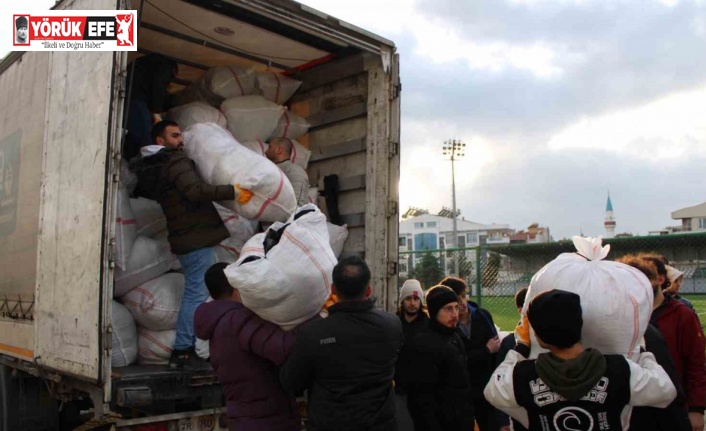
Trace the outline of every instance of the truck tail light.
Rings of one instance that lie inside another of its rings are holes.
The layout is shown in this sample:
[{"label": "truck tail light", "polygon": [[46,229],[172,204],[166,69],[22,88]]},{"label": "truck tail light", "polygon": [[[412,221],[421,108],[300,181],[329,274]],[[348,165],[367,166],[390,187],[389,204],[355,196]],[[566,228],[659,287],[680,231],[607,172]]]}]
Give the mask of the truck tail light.
[{"label": "truck tail light", "polygon": [[166,422],[162,422],[162,423],[139,425],[135,428],[135,431],[168,431],[167,423]]}]

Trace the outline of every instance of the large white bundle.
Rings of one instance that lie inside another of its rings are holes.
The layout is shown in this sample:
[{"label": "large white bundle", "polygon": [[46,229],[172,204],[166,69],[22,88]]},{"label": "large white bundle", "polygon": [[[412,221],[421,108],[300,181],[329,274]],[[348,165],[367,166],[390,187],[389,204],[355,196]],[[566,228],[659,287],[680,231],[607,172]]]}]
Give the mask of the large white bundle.
[{"label": "large white bundle", "polygon": [[130,202],[129,193],[126,187],[121,184],[118,190],[116,225],[116,265],[121,268],[125,268],[130,257],[137,235],[137,226],[133,211]]},{"label": "large white bundle", "polygon": [[340,256],[343,250],[345,242],[348,236],[348,232],[347,225],[339,226],[333,224],[327,221],[327,226],[329,237],[329,242],[336,258]]},{"label": "large white bundle", "polygon": [[226,118],[218,109],[211,106],[204,102],[193,102],[188,104],[172,108],[168,113],[167,119],[174,121],[179,124],[180,128],[184,130],[190,126],[197,123],[213,122],[225,128],[227,124]]},{"label": "large white bundle", "polygon": [[272,72],[258,72],[256,86],[264,97],[264,98],[277,104],[281,105],[288,101],[303,82],[280,74]]},{"label": "large white bundle", "polygon": [[[605,354],[621,354],[630,357],[639,352],[640,341],[649,322],[653,303],[653,291],[647,278],[637,269],[621,263],[601,260],[608,255],[609,245],[601,247],[601,238],[590,238],[574,237],[573,241],[578,253],[564,253],[548,264],[533,276],[525,302],[526,305],[537,295],[548,290],[559,289],[576,293],[580,296],[583,315],[582,341],[585,347],[595,348]],[[535,357],[542,352],[531,330],[532,340],[531,357]]]},{"label": "large white bundle", "polygon": [[276,127],[269,138],[283,137],[293,139],[297,139],[307,133],[310,126],[308,122],[304,118],[287,111],[286,110],[280,118]]},{"label": "large white bundle", "polygon": [[309,202],[317,206],[318,206],[318,198],[319,196],[318,191],[318,187],[310,187],[308,191]]},{"label": "large white bundle", "polygon": [[176,337],[176,330],[154,331],[144,328],[138,326],[138,362],[141,364],[167,364],[172,352]]},{"label": "large white bundle", "polygon": [[268,229],[268,233],[282,232],[279,241],[265,252],[262,245],[263,235],[258,234],[245,245],[238,261],[225,269],[226,276],[231,284],[239,290],[243,304],[264,319],[279,325],[285,330],[289,330],[314,316],[320,311],[330,294],[331,274],[337,261],[330,246],[325,216],[313,205],[309,204],[299,209],[298,213],[307,212],[288,224],[275,223]]},{"label": "large white bundle", "polygon": [[188,87],[174,95],[176,105],[182,105],[194,102],[201,101],[213,106],[219,106],[224,99],[234,97],[254,94],[256,90],[253,70],[232,65],[234,66],[219,66],[211,68]]},{"label": "large white bundle", "polygon": [[126,306],[138,324],[147,329],[160,331],[165,330],[176,329],[178,315],[184,290],[184,276],[179,273],[167,273],[140,285],[131,290],[121,298],[122,303]]},{"label": "large white bundle", "polygon": [[231,236],[220,243],[216,248],[216,261],[221,262],[234,263],[238,258],[242,249],[245,244],[254,234],[257,227],[257,222],[250,221],[230,210],[218,204],[213,204],[216,208]]},{"label": "large white bundle", "polygon": [[115,272],[114,283],[114,297],[121,297],[134,288],[169,271],[172,265],[172,254],[168,243],[142,236],[138,236],[134,244],[130,257],[124,270],[117,268]]},{"label": "large white bundle", "polygon": [[266,158],[266,152],[269,146],[270,145],[263,141],[259,140],[251,141],[243,142],[242,145],[246,148]]},{"label": "large white bundle", "polygon": [[144,198],[130,199],[130,205],[133,211],[134,217],[136,221],[137,231],[137,235],[147,236],[151,238],[160,233],[166,231],[167,227],[166,219],[161,206],[158,202]]},{"label": "large white bundle", "polygon": [[111,363],[112,367],[122,367],[127,366],[134,362],[137,358],[137,334],[136,325],[132,315],[124,306],[116,301],[112,301],[111,322],[112,327],[111,346],[112,351],[111,358]]},{"label": "large white bundle", "polygon": [[272,102],[266,100],[261,96],[243,96],[225,100],[220,107],[221,111],[225,114],[228,124],[228,129],[237,140],[241,142],[257,140],[265,140],[270,136],[277,125],[280,117],[284,111],[283,107]]},{"label": "large white bundle", "polygon": [[309,160],[311,156],[311,152],[305,147],[298,142],[292,138],[292,152],[290,158],[291,162],[300,166],[305,170],[307,169]]},{"label": "large white bundle", "polygon": [[129,195],[132,195],[137,185],[138,179],[137,175],[130,170],[127,163],[124,159],[121,161],[120,172],[120,184],[127,189]]},{"label": "large white bundle", "polygon": [[290,182],[277,166],[268,160],[255,154],[241,145],[226,131],[214,123],[195,124],[184,132],[185,150],[188,157],[195,161],[199,174],[205,182],[215,185],[233,184],[252,192],[252,198],[246,203],[241,203],[236,200],[219,202],[220,204],[251,220],[274,221],[286,221],[296,209],[296,198]]}]

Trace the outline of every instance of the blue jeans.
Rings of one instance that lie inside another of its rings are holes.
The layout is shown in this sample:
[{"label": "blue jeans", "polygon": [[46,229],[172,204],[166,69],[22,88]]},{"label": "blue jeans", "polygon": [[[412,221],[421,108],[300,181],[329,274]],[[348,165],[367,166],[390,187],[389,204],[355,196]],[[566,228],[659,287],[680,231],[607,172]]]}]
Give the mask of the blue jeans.
[{"label": "blue jeans", "polygon": [[215,263],[215,251],[214,247],[207,247],[182,255],[176,255],[182,266],[185,278],[185,286],[178,317],[176,338],[174,348],[176,350],[185,350],[195,345],[194,327],[193,323],[195,310],[198,306],[206,301],[209,295],[204,279],[205,274],[209,267]]}]

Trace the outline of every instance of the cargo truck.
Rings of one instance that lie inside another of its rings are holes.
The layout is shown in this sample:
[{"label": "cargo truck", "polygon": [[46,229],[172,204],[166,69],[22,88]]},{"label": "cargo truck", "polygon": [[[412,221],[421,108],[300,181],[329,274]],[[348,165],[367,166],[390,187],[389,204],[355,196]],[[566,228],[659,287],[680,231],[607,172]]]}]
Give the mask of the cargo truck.
[{"label": "cargo truck", "polygon": [[312,127],[300,141],[312,151],[308,172],[311,185],[324,189],[324,178],[338,178],[328,184],[328,199],[337,195],[337,209],[350,230],[343,253],[363,256],[372,269],[372,283],[379,307],[394,308],[397,282],[400,103],[399,58],[391,41],[291,0],[64,0],[54,7],[59,10],[138,10],[138,52],[12,52],[0,62],[0,172],[0,431],[78,429],[158,430],[225,430],[223,400],[216,378],[155,365],[111,368],[111,306],[115,266],[116,206],[124,126],[123,109],[129,89],[127,64],[139,56],[157,52],[178,62],[180,70],[170,86],[171,93],[186,87],[212,66],[235,64],[289,75],[304,82],[288,104],[290,110],[306,118]]}]

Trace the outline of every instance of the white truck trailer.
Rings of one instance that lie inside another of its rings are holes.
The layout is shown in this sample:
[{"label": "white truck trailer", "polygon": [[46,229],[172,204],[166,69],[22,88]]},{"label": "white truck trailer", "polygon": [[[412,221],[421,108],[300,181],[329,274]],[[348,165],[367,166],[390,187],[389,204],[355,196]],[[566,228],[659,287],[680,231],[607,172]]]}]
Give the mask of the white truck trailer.
[{"label": "white truck trailer", "polygon": [[123,108],[127,95],[127,64],[138,56],[157,52],[178,61],[180,71],[171,84],[171,92],[183,88],[212,66],[236,64],[288,74],[304,82],[289,103],[289,109],[307,119],[312,128],[301,141],[313,152],[308,168],[310,183],[323,189],[324,177],[338,175],[338,210],[350,229],[343,253],[363,256],[371,267],[374,292],[380,306],[394,308],[397,282],[400,103],[399,61],[393,42],[291,0],[63,0],[54,9],[89,10],[138,10],[138,53],[110,52],[12,52],[0,62],[0,171],[0,431],[80,429],[157,430],[224,430],[222,393],[213,375],[198,375],[161,366],[131,366],[111,369],[111,304],[113,292],[116,205],[123,131]]}]

